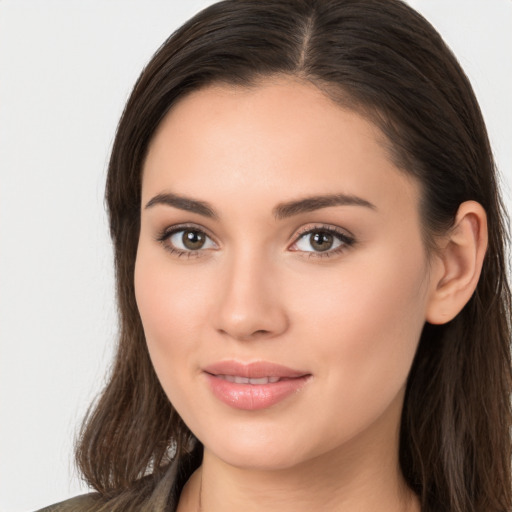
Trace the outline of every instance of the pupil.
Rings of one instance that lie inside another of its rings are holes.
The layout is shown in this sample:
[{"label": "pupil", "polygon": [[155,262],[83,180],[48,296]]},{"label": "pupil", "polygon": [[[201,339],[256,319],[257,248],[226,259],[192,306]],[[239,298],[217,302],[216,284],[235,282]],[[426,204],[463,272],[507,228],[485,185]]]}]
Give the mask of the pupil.
[{"label": "pupil", "polygon": [[200,249],[205,243],[205,239],[204,234],[197,231],[186,230],[183,234],[182,240],[183,244],[187,249],[194,250]]},{"label": "pupil", "polygon": [[311,244],[313,248],[319,251],[325,251],[331,248],[333,244],[333,235],[324,232],[315,233],[312,237]]}]

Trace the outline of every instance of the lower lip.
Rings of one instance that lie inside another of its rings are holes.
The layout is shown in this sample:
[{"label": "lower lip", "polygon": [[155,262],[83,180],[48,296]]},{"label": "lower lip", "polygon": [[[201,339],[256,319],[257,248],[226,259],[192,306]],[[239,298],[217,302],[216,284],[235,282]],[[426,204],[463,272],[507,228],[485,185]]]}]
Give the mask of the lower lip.
[{"label": "lower lip", "polygon": [[309,375],[295,378],[284,379],[274,383],[262,384],[239,384],[231,382],[211,374],[206,374],[211,389],[214,395],[222,402],[236,409],[249,410],[258,410],[270,407],[280,402],[291,395],[300,391],[309,378]]}]

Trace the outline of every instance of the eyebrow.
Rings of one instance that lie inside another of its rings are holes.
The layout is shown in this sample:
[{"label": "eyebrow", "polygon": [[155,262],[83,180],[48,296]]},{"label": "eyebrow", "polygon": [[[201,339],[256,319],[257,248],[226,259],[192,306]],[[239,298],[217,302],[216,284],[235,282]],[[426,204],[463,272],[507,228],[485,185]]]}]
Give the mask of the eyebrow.
[{"label": "eyebrow", "polygon": [[[313,196],[278,204],[273,208],[272,212],[277,221],[300,214],[309,212],[324,208],[335,206],[358,206],[376,210],[376,206],[364,199],[353,195],[341,194],[330,194]],[[218,219],[219,217],[215,210],[209,203],[172,193],[160,193],[152,198],[145,206],[146,209],[159,205],[165,205],[177,208],[186,211],[192,212],[209,218]]]},{"label": "eyebrow", "polygon": [[309,212],[320,209],[335,206],[356,206],[365,207],[373,210],[377,209],[375,205],[364,199],[353,195],[341,194],[331,194],[327,195],[321,195],[313,196],[278,204],[272,211],[276,219],[279,220],[303,213]]},{"label": "eyebrow", "polygon": [[171,193],[160,193],[151,199],[145,206],[146,209],[159,205],[165,205],[174,207],[183,210],[195,213],[210,218],[219,218],[212,206],[206,202]]}]

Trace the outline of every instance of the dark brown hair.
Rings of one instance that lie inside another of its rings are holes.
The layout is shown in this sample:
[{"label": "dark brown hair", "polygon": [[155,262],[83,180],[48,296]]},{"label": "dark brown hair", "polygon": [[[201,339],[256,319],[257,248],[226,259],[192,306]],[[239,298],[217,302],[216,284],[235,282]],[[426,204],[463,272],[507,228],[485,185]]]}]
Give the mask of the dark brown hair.
[{"label": "dark brown hair", "polygon": [[477,290],[457,318],[444,325],[425,325],[408,380],[400,433],[400,463],[406,482],[418,495],[424,512],[511,511],[511,422],[510,301],[505,254],[507,234],[492,155],[482,115],[467,77],[437,32],[423,17],[399,0],[225,0],[202,11],[173,34],[157,52],[139,77],[119,123],[109,166],[106,194],[115,256],[120,325],[119,347],[108,385],[85,421],[77,449],[77,463],[86,480],[106,499],[114,498],[132,511],[151,491],[171,460],[186,453],[193,437],[163,393],[150,361],[135,300],[133,274],[139,233],[142,169],[148,146],[160,122],[176,101],[188,93],[215,82],[249,86],[266,77],[288,75],[313,83],[336,101],[370,118],[384,133],[397,166],[416,177],[423,188],[421,209],[426,246],[432,247],[434,235],[451,227],[460,204],[468,199],[478,201],[488,213],[489,245]]}]

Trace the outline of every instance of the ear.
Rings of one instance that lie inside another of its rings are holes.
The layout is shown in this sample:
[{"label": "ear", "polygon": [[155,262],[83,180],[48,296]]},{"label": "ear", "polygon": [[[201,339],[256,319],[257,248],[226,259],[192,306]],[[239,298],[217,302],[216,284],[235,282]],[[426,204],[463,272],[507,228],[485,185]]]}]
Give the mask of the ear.
[{"label": "ear", "polygon": [[484,208],[478,203],[474,201],[468,201],[461,204],[458,210],[455,222],[453,227],[442,241],[435,259],[432,275],[432,286],[426,313],[426,321],[432,324],[443,324],[453,319],[463,308],[470,299],[476,288],[479,279],[488,242],[487,223],[487,218]]}]

